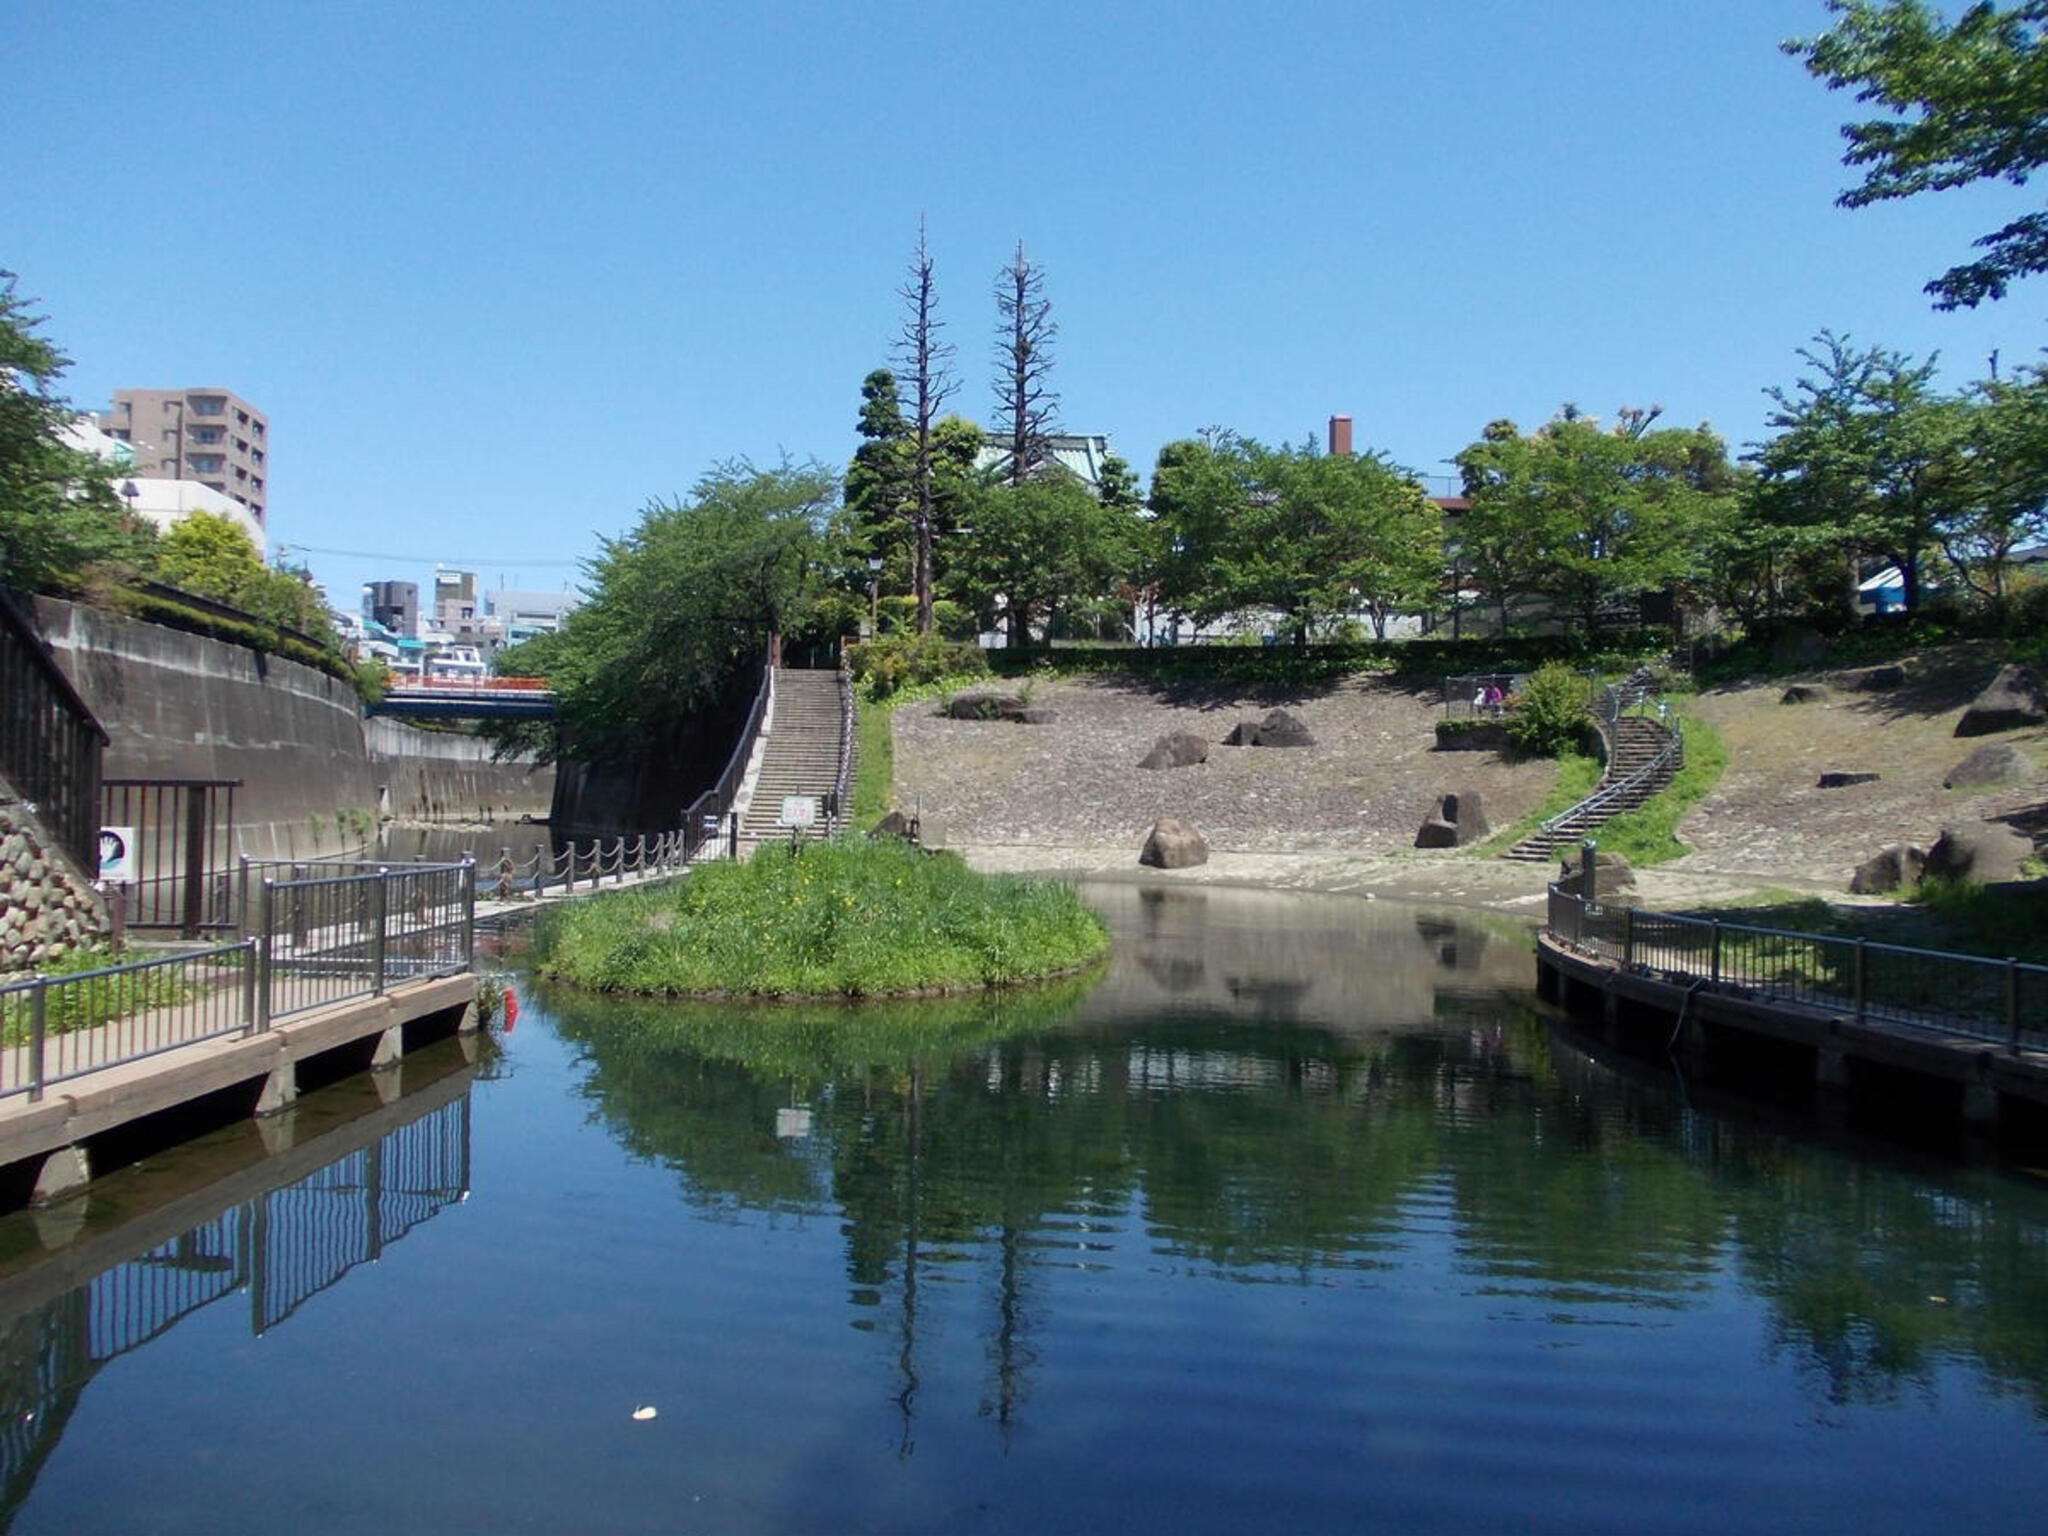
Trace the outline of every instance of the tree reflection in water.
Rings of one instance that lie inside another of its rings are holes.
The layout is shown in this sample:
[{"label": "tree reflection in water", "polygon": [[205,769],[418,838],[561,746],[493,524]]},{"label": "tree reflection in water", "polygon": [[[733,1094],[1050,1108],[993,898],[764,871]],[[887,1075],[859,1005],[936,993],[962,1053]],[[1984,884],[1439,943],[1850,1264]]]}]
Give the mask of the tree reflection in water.
[{"label": "tree reflection in water", "polygon": [[[1511,1315],[1630,1325],[1701,1306],[1730,1276],[1769,1305],[1774,1347],[1796,1358],[1823,1403],[1886,1402],[1958,1361],[2048,1418],[2048,1240],[2036,1194],[1980,1169],[1875,1171],[1816,1143],[1763,1134],[1688,1110],[1674,1094],[1625,1085],[1555,1039],[1532,1010],[1528,948],[1516,931],[1379,904],[1111,886],[1090,892],[1111,918],[1119,946],[1106,973],[1043,989],[849,1010],[607,1002],[549,989],[539,999],[585,1054],[585,1091],[626,1147],[675,1170],[686,1198],[703,1206],[838,1212],[850,1300],[863,1315],[893,1300],[891,1363],[905,1457],[915,1449],[921,1285],[979,1278],[988,1288],[983,1412],[1007,1437],[1029,1398],[1034,1326],[1048,1268],[1086,1269],[1104,1231],[1141,1223],[1153,1251],[1241,1283],[1295,1283],[1386,1268],[1426,1222],[1449,1234],[1456,1283]],[[778,1138],[778,1110],[809,1109],[807,1134]]]}]

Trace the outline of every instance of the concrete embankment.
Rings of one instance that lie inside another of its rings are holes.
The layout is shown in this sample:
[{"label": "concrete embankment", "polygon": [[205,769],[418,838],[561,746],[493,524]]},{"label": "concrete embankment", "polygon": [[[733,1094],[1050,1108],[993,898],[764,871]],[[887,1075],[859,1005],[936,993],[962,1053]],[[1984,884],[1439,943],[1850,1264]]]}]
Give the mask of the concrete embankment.
[{"label": "concrete embankment", "polygon": [[403,821],[494,823],[547,816],[555,792],[555,767],[522,759],[495,761],[491,745],[480,738],[446,731],[429,731],[377,716],[363,722],[380,814]]},{"label": "concrete embankment", "polygon": [[362,718],[360,698],[349,684],[322,672],[251,649],[44,597],[36,602],[39,622],[59,664],[110,734],[102,774],[108,779],[235,780],[235,853],[258,858],[316,858],[359,850],[369,841],[380,815],[408,820],[483,823],[547,815],[554,790],[554,770],[524,761],[494,762],[489,745],[474,737]]},{"label": "concrete embankment", "polygon": [[35,607],[55,657],[111,736],[102,771],[106,778],[240,780],[235,802],[239,851],[254,857],[315,858],[358,847],[375,818],[376,795],[357,694],[349,684],[317,670],[252,650],[72,603],[42,597]]}]

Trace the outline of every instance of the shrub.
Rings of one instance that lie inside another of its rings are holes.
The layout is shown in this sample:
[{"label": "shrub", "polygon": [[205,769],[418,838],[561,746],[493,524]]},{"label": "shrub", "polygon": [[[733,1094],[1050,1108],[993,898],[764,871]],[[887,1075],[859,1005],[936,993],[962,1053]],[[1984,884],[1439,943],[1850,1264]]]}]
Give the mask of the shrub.
[{"label": "shrub", "polygon": [[1560,662],[1548,662],[1532,673],[1512,700],[1505,723],[1508,737],[1518,748],[1533,755],[1558,756],[1582,743],[1592,726],[1585,678]]},{"label": "shrub", "polygon": [[984,654],[977,645],[932,637],[886,636],[848,648],[848,661],[854,679],[871,699],[885,699],[909,687],[932,684],[948,678],[986,677],[990,672]]}]

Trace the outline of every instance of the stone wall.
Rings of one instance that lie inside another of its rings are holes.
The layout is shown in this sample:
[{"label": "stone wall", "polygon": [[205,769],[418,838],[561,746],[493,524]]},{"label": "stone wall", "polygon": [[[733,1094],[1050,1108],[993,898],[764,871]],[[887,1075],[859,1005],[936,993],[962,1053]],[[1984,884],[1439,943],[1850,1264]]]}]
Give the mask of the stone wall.
[{"label": "stone wall", "polygon": [[36,616],[57,660],[111,736],[102,772],[106,778],[241,780],[235,803],[239,853],[261,858],[309,858],[354,851],[374,829],[378,796],[363,732],[359,697],[349,684],[314,669],[231,644],[52,599],[38,598]]},{"label": "stone wall", "polygon": [[28,970],[107,937],[108,917],[105,904],[67,857],[58,851],[35,816],[0,782],[0,972]]},{"label": "stone wall", "polygon": [[525,759],[494,761],[491,744],[477,737],[444,731],[428,731],[387,718],[373,717],[363,723],[381,813],[402,821],[485,823],[547,817],[555,790],[555,768]]}]

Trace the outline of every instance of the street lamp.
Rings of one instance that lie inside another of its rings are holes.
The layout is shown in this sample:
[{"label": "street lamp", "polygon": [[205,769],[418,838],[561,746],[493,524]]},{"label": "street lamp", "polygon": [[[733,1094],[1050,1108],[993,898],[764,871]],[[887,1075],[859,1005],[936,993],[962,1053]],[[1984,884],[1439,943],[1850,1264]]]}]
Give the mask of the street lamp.
[{"label": "street lamp", "polygon": [[870,575],[871,596],[870,637],[878,637],[879,577],[884,563],[881,556],[870,556],[867,562]]},{"label": "street lamp", "polygon": [[141,494],[139,488],[131,478],[120,487],[119,493],[126,503],[126,511],[124,515],[124,532],[133,532],[135,528],[135,505]]}]

